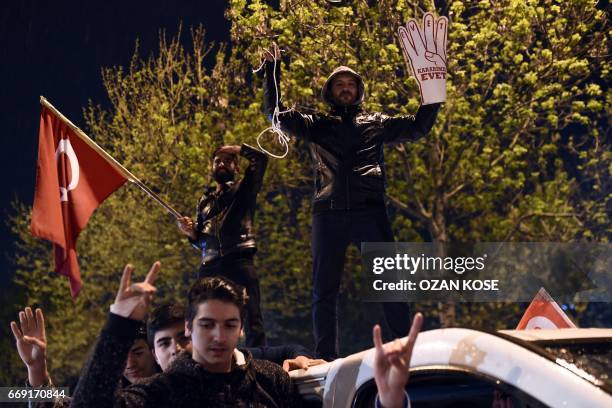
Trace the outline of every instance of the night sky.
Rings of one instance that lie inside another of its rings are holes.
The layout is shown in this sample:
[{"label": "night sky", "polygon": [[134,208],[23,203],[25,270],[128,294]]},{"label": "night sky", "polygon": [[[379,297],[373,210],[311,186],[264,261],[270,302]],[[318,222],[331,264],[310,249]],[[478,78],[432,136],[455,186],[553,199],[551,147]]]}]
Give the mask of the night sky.
[{"label": "night sky", "polygon": [[[3,221],[11,212],[10,203],[16,198],[31,205],[34,191],[40,107],[39,96],[43,95],[76,125],[86,130],[81,109],[90,101],[109,108],[109,102],[102,84],[101,71],[102,67],[127,66],[133,54],[136,40],[140,41],[140,56],[148,56],[157,51],[159,29],[166,28],[168,38],[177,34],[179,23],[183,23],[182,43],[188,46],[191,42],[189,27],[201,24],[206,28],[208,41],[228,41],[230,23],[224,18],[225,0],[192,0],[170,1],[165,0],[135,1],[63,1],[49,2],[26,0],[3,1],[0,7],[0,77],[2,81],[0,88],[0,111],[2,127],[2,146],[0,162],[2,175],[2,190],[0,196]],[[12,275],[11,255],[13,251],[12,239],[5,221],[0,226],[0,283],[6,282]]]}]

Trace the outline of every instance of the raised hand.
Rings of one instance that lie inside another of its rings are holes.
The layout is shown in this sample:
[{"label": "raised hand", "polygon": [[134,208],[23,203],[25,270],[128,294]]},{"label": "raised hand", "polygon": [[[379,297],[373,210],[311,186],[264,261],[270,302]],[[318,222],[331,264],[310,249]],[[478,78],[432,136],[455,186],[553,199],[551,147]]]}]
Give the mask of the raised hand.
[{"label": "raised hand", "polygon": [[411,328],[406,341],[397,339],[393,342],[383,345],[380,326],[376,324],[373,329],[373,340],[375,347],[374,368],[375,380],[377,387],[380,401],[383,407],[388,408],[399,406],[403,406],[404,396],[404,390],[408,381],[410,362],[414,345],[423,322],[423,317],[421,313],[417,313],[413,320]]},{"label": "raised hand", "polygon": [[30,307],[26,307],[24,311],[19,312],[19,328],[15,321],[10,322],[10,326],[15,338],[18,352],[20,357],[28,369],[28,379],[31,386],[40,386],[47,382],[48,378],[46,359],[47,342],[45,330],[44,317],[41,309],[36,309],[35,315]]},{"label": "raised hand", "polygon": [[144,320],[147,313],[155,291],[154,284],[161,266],[160,262],[158,261],[153,264],[144,281],[139,283],[131,283],[131,275],[133,270],[133,266],[129,264],[125,266],[114,304],[110,307],[112,312],[121,316],[136,320]]},{"label": "raised hand", "polygon": [[423,16],[423,25],[422,30],[415,19],[410,19],[405,27],[401,26],[398,30],[399,39],[406,61],[411,67],[420,88],[422,103],[424,105],[443,102],[446,100],[446,79],[447,69],[446,64],[447,58],[446,54],[448,19],[444,17],[440,17],[436,20],[433,14],[429,12]]},{"label": "raised hand", "polygon": [[223,146],[216,151],[216,154],[223,153],[225,153],[235,155],[239,155],[241,151],[241,146],[239,145],[225,145],[227,146]]},{"label": "raised hand", "polygon": [[281,57],[281,52],[277,44],[273,43],[272,47],[269,48],[271,49],[265,49],[262,54],[262,59],[272,62],[274,59],[279,60]]}]

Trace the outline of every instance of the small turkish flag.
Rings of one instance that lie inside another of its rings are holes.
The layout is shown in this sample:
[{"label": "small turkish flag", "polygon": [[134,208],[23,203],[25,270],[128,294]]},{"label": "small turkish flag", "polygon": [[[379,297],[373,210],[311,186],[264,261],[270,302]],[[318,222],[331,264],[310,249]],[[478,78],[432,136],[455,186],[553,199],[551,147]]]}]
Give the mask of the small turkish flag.
[{"label": "small turkish flag", "polygon": [[69,125],[59,118],[47,107],[43,106],[40,119],[37,177],[32,217],[30,228],[33,235],[49,240],[54,243],[55,261],[55,272],[68,277],[70,281],[71,295],[76,298],[81,288],[81,281],[76,250],[76,241],[79,234],[86,225],[94,210],[114,191],[128,180],[99,153],[82,139]]},{"label": "small turkish flag", "polygon": [[525,312],[518,325],[515,330],[544,329],[571,328],[576,327],[569,318],[552,298],[544,288],[540,289]]}]

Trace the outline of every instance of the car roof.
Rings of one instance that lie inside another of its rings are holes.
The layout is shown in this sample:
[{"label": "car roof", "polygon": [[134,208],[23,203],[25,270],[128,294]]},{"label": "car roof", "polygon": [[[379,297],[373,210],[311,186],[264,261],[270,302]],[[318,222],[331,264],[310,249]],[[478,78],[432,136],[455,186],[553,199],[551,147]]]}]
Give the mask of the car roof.
[{"label": "car roof", "polygon": [[[578,369],[571,370],[558,364],[542,348],[537,346],[537,341],[565,338],[589,339],[590,329],[578,329],[560,333],[532,333],[530,338],[534,341],[524,340],[520,337],[529,335],[512,331],[503,331],[499,333],[490,333],[469,329],[453,328],[426,331],[420,333],[416,343],[410,366],[411,371],[454,368],[487,376],[519,388],[550,406],[584,406],[584,402],[592,406],[612,406],[612,397],[602,389],[597,379],[589,378],[588,374]],[[357,389],[373,379],[374,348],[372,348],[323,365],[290,373],[301,393],[307,394],[319,389],[325,389],[322,393],[324,406],[343,406]],[[593,336],[600,338],[609,337],[610,330],[593,330]]]},{"label": "car roof", "polygon": [[590,339],[590,340],[612,338],[612,329],[602,328],[567,328],[565,329],[551,329],[519,330],[501,330],[497,332],[525,341],[538,341],[571,340]]}]

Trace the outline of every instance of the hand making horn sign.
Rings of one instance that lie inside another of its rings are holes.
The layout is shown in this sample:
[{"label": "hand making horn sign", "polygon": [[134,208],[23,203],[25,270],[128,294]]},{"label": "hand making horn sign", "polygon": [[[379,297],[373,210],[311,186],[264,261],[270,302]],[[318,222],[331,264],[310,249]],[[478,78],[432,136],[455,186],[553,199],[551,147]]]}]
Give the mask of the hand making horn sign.
[{"label": "hand making horn sign", "polygon": [[111,306],[111,312],[121,316],[135,320],[144,320],[156,289],[153,285],[157,278],[161,265],[158,260],[151,267],[144,281],[139,283],[131,283],[131,277],[134,267],[128,263],[125,267],[121,279],[119,288],[114,302]]}]

